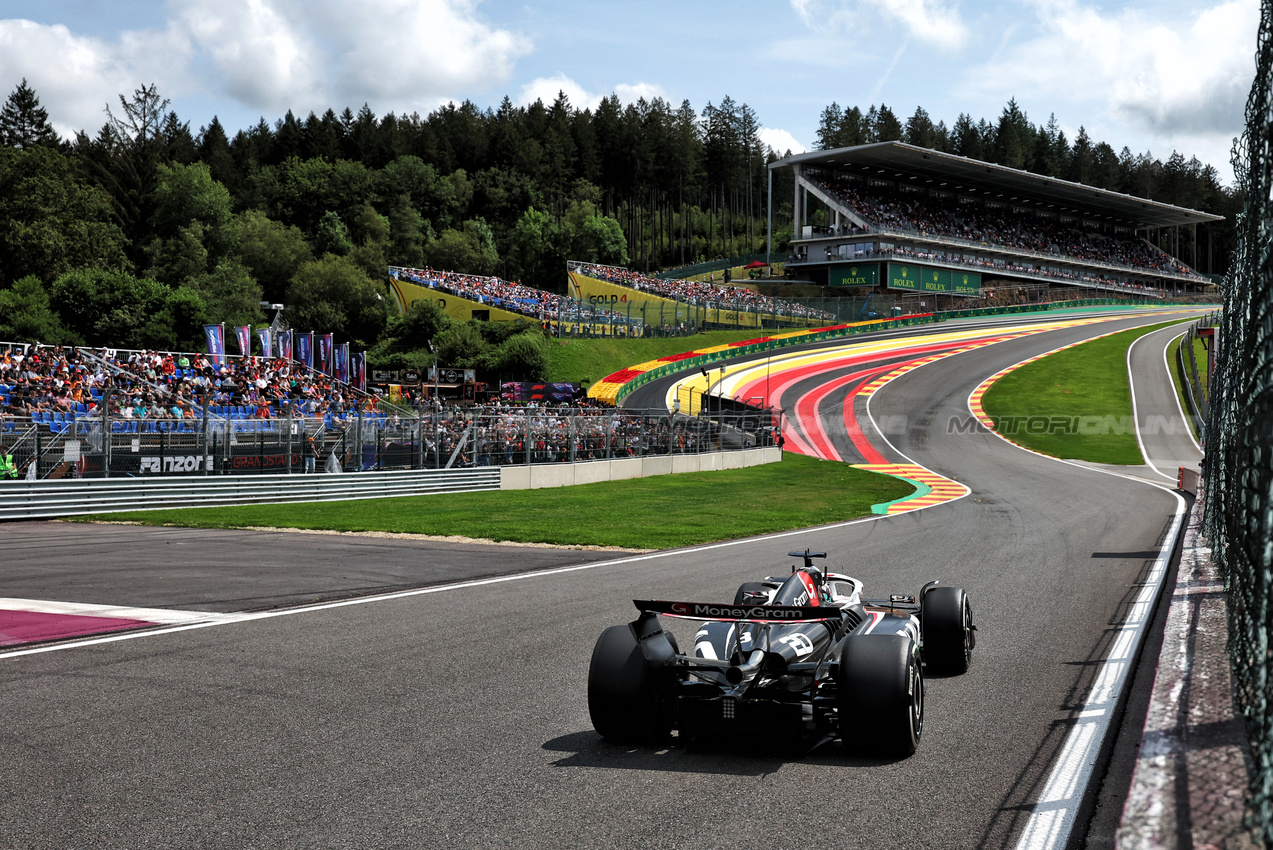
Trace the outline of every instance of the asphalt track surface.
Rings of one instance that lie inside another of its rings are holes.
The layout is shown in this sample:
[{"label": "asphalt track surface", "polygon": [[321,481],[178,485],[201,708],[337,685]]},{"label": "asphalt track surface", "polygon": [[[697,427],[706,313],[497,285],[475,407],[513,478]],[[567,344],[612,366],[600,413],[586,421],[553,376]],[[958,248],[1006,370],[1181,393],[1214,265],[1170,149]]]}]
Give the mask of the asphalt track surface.
[{"label": "asphalt track surface", "polygon": [[[0,594],[258,614],[206,628],[173,629],[26,655],[0,653],[5,771],[0,772],[0,847],[775,847],[796,846],[999,847],[1013,844],[1110,640],[1171,525],[1177,499],[1161,488],[1032,455],[987,432],[945,425],[968,414],[967,395],[980,380],[1036,353],[1121,327],[1163,320],[1137,316],[1015,339],[939,360],[891,382],[871,399],[871,414],[909,423],[889,438],[899,452],[973,488],[965,499],[928,510],[683,551],[638,556],[260,533],[49,525],[0,527]],[[855,758],[832,742],[807,753],[771,752],[750,740],[733,747],[629,749],[602,742],[590,727],[585,698],[587,659],[601,629],[633,618],[632,598],[728,599],[739,582],[787,569],[786,551],[810,546],[832,552],[831,567],[864,578],[869,595],[914,591],[933,577],[968,589],[980,631],[972,670],[962,677],[929,679],[923,742],[915,756],[898,762]],[[273,607],[441,581],[451,584],[322,606]]]}]

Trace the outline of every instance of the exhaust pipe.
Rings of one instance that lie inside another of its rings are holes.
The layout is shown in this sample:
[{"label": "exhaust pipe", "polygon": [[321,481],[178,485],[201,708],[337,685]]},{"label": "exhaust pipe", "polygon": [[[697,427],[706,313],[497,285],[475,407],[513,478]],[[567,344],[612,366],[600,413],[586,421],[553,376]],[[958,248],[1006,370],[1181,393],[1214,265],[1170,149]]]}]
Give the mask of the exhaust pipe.
[{"label": "exhaust pipe", "polygon": [[744,664],[729,667],[725,674],[726,680],[732,685],[739,685],[747,675],[754,673],[760,669],[765,659],[765,651],[757,649],[752,651]]}]

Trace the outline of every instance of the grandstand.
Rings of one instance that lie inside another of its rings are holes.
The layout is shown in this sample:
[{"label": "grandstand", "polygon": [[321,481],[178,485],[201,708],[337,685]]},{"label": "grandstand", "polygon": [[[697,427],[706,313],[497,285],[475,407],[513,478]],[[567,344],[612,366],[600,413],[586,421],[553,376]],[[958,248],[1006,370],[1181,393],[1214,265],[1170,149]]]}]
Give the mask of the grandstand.
[{"label": "grandstand", "polygon": [[687,328],[757,328],[810,327],[838,321],[835,314],[791,300],[766,296],[747,286],[724,286],[702,281],[656,278],[625,268],[570,261],[567,266],[571,296],[581,302],[602,305],[659,332],[672,332]]},{"label": "grandstand", "polygon": [[644,330],[640,317],[633,317],[587,302],[532,288],[515,281],[506,281],[494,276],[480,276],[441,270],[392,267],[388,271],[391,291],[403,316],[416,301],[431,301],[438,304],[446,315],[460,321],[535,321],[555,335],[594,336],[641,336]]},{"label": "grandstand", "polygon": [[794,234],[787,272],[827,287],[842,287],[970,302],[1002,289],[1025,287],[1068,290],[1073,297],[1168,297],[1206,292],[1211,281],[1144,238],[1153,230],[1192,227],[1223,219],[1218,216],[896,142],[888,142],[795,155],[772,163],[770,169],[791,168],[794,174]]},{"label": "grandstand", "polygon": [[[307,438],[313,438],[321,457],[335,456],[341,471],[363,471],[388,468],[443,468],[576,462],[664,454],[695,454],[719,449],[721,429],[739,433],[760,428],[756,410],[710,420],[614,409],[575,399],[559,404],[536,402],[443,407],[406,391],[395,404],[285,358],[226,356],[219,366],[209,354],[150,351],[122,351],[0,342],[0,447],[11,452],[19,469],[37,479],[302,471]],[[769,434],[761,429],[754,434],[750,445],[764,445]]]}]

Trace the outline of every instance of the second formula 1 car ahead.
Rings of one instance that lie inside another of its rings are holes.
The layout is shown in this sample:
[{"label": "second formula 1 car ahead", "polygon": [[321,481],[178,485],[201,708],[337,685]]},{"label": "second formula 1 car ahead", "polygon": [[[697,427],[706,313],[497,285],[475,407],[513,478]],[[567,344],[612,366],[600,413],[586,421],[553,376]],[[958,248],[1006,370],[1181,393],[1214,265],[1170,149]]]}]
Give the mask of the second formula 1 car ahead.
[{"label": "second formula 1 car ahead", "polygon": [[[595,645],[588,674],[588,705],[594,728],[605,738],[624,743],[654,743],[666,740],[674,729],[682,740],[702,735],[775,739],[801,745],[838,736],[851,752],[900,758],[914,753],[923,732],[925,675],[959,675],[968,669],[977,632],[965,590],[930,581],[915,595],[892,595],[886,600],[864,600],[859,580],[813,566],[825,553],[806,551],[789,553],[802,561],[789,574],[741,584],[732,604],[633,600],[640,613],[634,622],[605,629]],[[703,621],[690,652],[683,654],[674,635],[663,628],[660,616]]]}]

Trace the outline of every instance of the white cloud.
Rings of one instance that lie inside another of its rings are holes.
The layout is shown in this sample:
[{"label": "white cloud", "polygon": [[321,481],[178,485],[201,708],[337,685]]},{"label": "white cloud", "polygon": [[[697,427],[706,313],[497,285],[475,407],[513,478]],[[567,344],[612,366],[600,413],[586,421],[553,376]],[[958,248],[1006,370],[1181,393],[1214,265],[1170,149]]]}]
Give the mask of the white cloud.
[{"label": "white cloud", "polygon": [[103,110],[109,101],[116,105],[119,92],[131,92],[139,84],[117,51],[94,39],[77,37],[62,25],[42,25],[26,20],[0,20],[0,78],[16,83],[25,77],[35,91],[55,128],[66,138],[81,128],[91,135],[107,121]]},{"label": "white cloud", "polygon": [[790,132],[781,129],[764,127],[760,129],[758,134],[761,142],[781,156],[789,151],[794,154],[806,152],[807,148],[794,137]]},{"label": "white cloud", "polygon": [[957,8],[941,0],[865,0],[855,3],[850,0],[789,0],[793,10],[804,25],[818,32],[834,31],[855,33],[859,38],[869,31],[872,22],[869,15],[864,14],[866,7],[873,7],[876,14],[881,18],[902,26],[911,37],[947,51],[957,51],[966,45],[970,34]]},{"label": "white cloud", "polygon": [[643,98],[648,102],[658,97],[668,102],[669,97],[661,86],[642,82],[633,84],[619,84],[614,87],[614,92],[623,104],[634,103]]},{"label": "white cloud", "polygon": [[561,72],[553,76],[536,78],[523,86],[516,100],[517,105],[525,106],[540,100],[547,106],[555,101],[559,92],[564,92],[575,109],[595,108],[601,97],[588,92],[578,83]]},{"label": "white cloud", "polygon": [[884,15],[893,18],[904,26],[912,36],[921,41],[949,50],[957,50],[965,45],[969,33],[957,10],[948,7],[939,0],[866,0]]},{"label": "white cloud", "polygon": [[214,101],[227,96],[242,105],[268,114],[370,103],[377,112],[427,110],[465,91],[486,89],[509,80],[515,61],[532,49],[525,38],[481,21],[475,0],[362,0],[353,8],[342,0],[170,0],[171,16],[152,29],[126,31],[113,39],[91,38],[73,32],[64,25],[44,25],[19,19],[0,20],[0,79],[28,79],[60,132],[95,131],[104,121],[103,107],[144,84],[156,83],[161,94],[172,99],[199,94]]},{"label": "white cloud", "polygon": [[[1059,116],[1066,108],[1081,112],[1088,127],[1121,127],[1156,140],[1157,147],[1174,146],[1183,140],[1201,155],[1204,149],[1221,155],[1211,163],[1220,167],[1227,159],[1228,140],[1241,131],[1244,104],[1254,73],[1254,46],[1259,20],[1259,0],[1228,0],[1189,15],[1164,15],[1156,8],[1126,8],[1112,14],[1074,0],[1034,0],[1038,29],[1033,37],[1025,35],[998,53],[993,61],[971,69],[965,78],[965,88],[1005,100],[1010,96],[1053,105]],[[1165,148],[1154,153],[1165,157]]]},{"label": "white cloud", "polygon": [[259,109],[289,106],[299,98],[322,87],[321,58],[315,45],[303,30],[290,21],[282,5],[264,0],[181,0],[177,5],[177,19],[217,72],[207,87],[222,90],[241,103]]},{"label": "white cloud", "polygon": [[492,27],[478,18],[474,0],[360,0],[353,15],[346,0],[320,0],[316,3],[297,1],[301,18],[313,15],[316,7],[326,36],[340,43],[345,70],[336,88],[348,98],[368,91],[381,98],[405,99],[424,105],[463,89],[484,88],[509,80],[516,60],[532,50],[528,40],[512,31]]},{"label": "white cloud", "polygon": [[[583,86],[561,72],[552,76],[536,78],[523,86],[516,100],[517,105],[529,105],[539,98],[546,106],[556,100],[558,92],[564,92],[575,109],[595,109],[603,98],[610,94],[588,92]],[[613,87],[613,92],[623,104],[635,103],[642,98],[648,101],[658,97],[667,101],[668,97],[662,88],[653,84],[639,82],[632,84],[619,84]],[[679,104],[673,104],[674,109]]]}]

